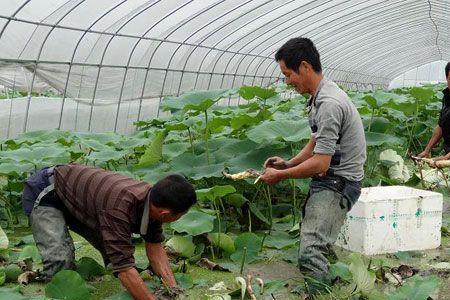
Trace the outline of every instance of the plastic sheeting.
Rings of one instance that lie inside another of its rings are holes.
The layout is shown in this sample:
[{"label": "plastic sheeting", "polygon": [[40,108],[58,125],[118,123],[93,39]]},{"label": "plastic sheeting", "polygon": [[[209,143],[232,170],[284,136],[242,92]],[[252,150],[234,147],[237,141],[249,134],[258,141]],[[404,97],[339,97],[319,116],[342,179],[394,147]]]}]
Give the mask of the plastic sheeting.
[{"label": "plastic sheeting", "polygon": [[[386,88],[392,79],[413,67],[440,60],[450,60],[449,39],[450,17],[450,5],[449,1],[320,0],[311,1],[297,0],[19,0],[2,0],[0,11],[0,82],[10,88],[27,87],[30,92],[47,85],[63,93],[60,107],[54,111],[61,129],[68,114],[64,113],[66,100],[79,99],[94,107],[103,100],[115,103],[116,108],[130,101],[140,106],[156,97],[159,101],[166,95],[177,95],[187,90],[235,87],[243,85],[267,85],[280,79],[281,75],[273,56],[282,43],[291,37],[302,36],[310,37],[316,44],[321,54],[325,74],[342,85],[350,87]],[[34,98],[29,97],[25,104],[22,131],[35,129],[28,121],[32,112],[30,108]],[[91,113],[87,124],[95,122]],[[116,126],[107,130],[118,130]]]}]

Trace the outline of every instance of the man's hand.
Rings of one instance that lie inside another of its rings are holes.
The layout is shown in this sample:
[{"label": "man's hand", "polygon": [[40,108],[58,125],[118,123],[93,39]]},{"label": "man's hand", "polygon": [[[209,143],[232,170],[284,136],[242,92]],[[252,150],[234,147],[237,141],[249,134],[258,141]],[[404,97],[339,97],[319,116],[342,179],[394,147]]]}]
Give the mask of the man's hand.
[{"label": "man's hand", "polygon": [[135,300],[158,300],[147,288],[144,282],[135,268],[131,268],[126,270],[119,272],[118,276],[122,284],[132,296]]},{"label": "man's hand", "polygon": [[268,158],[265,162],[264,165],[265,168],[272,168],[276,169],[281,170],[288,168],[289,163],[280,157],[276,156]]},{"label": "man's hand", "polygon": [[153,270],[163,281],[166,284],[170,287],[176,287],[176,281],[170,266],[168,257],[161,243],[146,243],[145,245],[147,256]]},{"label": "man's hand", "polygon": [[427,150],[424,150],[424,151],[418,154],[417,157],[422,158],[429,158],[430,154],[431,153]]},{"label": "man's hand", "polygon": [[273,185],[277,183],[283,179],[283,178],[281,175],[281,171],[273,168],[266,168],[265,172],[260,176],[260,180],[270,185]]}]

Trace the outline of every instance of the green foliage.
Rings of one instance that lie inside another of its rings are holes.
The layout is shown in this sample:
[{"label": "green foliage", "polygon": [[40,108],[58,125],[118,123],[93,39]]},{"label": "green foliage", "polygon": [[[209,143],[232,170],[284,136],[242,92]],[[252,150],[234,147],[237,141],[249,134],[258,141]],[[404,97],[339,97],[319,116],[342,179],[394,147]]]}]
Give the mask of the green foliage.
[{"label": "green foliage", "polygon": [[189,258],[193,256],[194,255],[195,247],[194,243],[188,238],[184,236],[176,235],[166,242],[166,246],[170,247],[172,249],[182,257],[185,258]]},{"label": "green foliage", "polygon": [[231,260],[237,263],[241,262],[245,252],[245,260],[248,264],[254,261],[258,258],[262,240],[254,233],[249,232],[241,234],[235,239],[234,244],[236,251],[230,256]]},{"label": "green foliage", "polygon": [[81,259],[76,262],[76,272],[77,272],[81,275],[83,279],[87,280],[93,277],[101,276],[105,274],[105,268],[98,263],[97,261],[90,257],[82,257]]},{"label": "green foliage", "polygon": [[172,229],[176,231],[181,233],[185,232],[193,236],[199,235],[203,233],[207,233],[212,231],[214,226],[213,222],[216,217],[210,215],[199,211],[191,210],[183,216],[178,220],[174,222],[170,225]]},{"label": "green foliage", "polygon": [[17,282],[17,279],[18,277],[22,272],[21,268],[16,264],[11,264],[7,266],[6,267],[4,270],[6,277],[6,282]]},{"label": "green foliage", "polygon": [[211,241],[213,245],[218,247],[227,253],[231,254],[235,252],[235,247],[233,239],[228,235],[224,233],[209,233],[208,236]]},{"label": "green foliage", "polygon": [[19,256],[19,260],[33,259],[31,260],[34,262],[41,262],[41,257],[38,250],[36,246],[32,245],[26,245],[22,250]]},{"label": "green foliage", "polygon": [[206,200],[213,201],[218,198],[220,198],[232,193],[236,192],[236,190],[233,186],[229,185],[221,186],[216,185],[211,188],[203,189],[196,190],[196,193],[199,200]]},{"label": "green foliage", "polygon": [[193,279],[192,278],[189,274],[183,273],[175,273],[174,275],[177,282],[180,287],[184,289],[191,289],[194,285]]},{"label": "green foliage", "polygon": [[355,253],[350,255],[351,262],[348,268],[352,275],[356,288],[355,292],[360,292],[363,294],[367,294],[371,292],[374,288],[376,277],[375,273],[371,272],[372,271],[367,270],[367,267],[364,262],[361,255]]},{"label": "green foliage", "polygon": [[239,95],[243,98],[247,100],[250,100],[256,98],[264,100],[266,100],[278,94],[277,93],[274,88],[264,88],[257,86],[242,86],[239,90]]},{"label": "green foliage", "polygon": [[415,276],[406,281],[408,282],[398,289],[392,294],[388,295],[388,300],[403,300],[407,299],[424,300],[429,299],[429,296],[433,294],[437,289],[439,285],[439,280],[436,276],[432,276],[424,278],[419,276]]},{"label": "green foliage", "polygon": [[56,299],[77,300],[86,300],[91,298],[89,289],[86,283],[81,276],[77,272],[70,270],[64,270],[57,273],[52,279],[45,289],[45,296]]},{"label": "green foliage", "polygon": [[149,146],[141,157],[137,166],[140,167],[145,167],[152,166],[159,162],[162,158],[162,152],[164,140],[166,136],[167,133],[164,131],[160,131],[162,132],[157,133]]}]

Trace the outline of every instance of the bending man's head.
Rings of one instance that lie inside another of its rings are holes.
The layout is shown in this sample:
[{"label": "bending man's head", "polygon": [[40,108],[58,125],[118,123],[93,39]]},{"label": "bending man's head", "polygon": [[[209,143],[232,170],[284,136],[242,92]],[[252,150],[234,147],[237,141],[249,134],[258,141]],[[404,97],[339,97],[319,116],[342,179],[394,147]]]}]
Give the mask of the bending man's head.
[{"label": "bending man's head", "polygon": [[172,222],[178,219],[189,210],[189,209],[197,200],[195,191],[192,185],[183,176],[174,174],[175,175],[170,175],[158,181],[151,189],[149,193],[150,201],[150,218],[164,222]]}]

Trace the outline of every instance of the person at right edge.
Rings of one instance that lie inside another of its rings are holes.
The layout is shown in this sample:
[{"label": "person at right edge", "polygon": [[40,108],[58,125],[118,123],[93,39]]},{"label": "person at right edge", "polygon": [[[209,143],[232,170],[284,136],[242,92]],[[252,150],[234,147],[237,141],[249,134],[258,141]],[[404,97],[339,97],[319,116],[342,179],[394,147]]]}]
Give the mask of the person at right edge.
[{"label": "person at right edge", "polygon": [[265,171],[260,179],[268,184],[275,184],[281,180],[293,178],[312,178],[308,196],[302,208],[303,217],[300,232],[299,267],[309,287],[310,294],[318,293],[323,285],[316,282],[330,284],[328,272],[329,268],[328,256],[335,254],[331,248],[336,240],[348,212],[361,194],[361,181],[364,176],[363,168],[366,158],[366,145],[363,124],[356,108],[346,93],[333,82],[323,76],[319,53],[311,40],[307,38],[293,38],[286,42],[277,52],[275,57],[285,78],[286,84],[291,85],[298,93],[311,95],[307,103],[311,133],[310,140],[294,158],[287,160],[276,156],[268,158],[265,163]]},{"label": "person at right edge", "polygon": [[450,61],[445,68],[445,75],[447,83],[447,87],[442,91],[443,93],[442,108],[439,115],[438,125],[436,126],[432,135],[424,151],[417,155],[422,158],[429,158],[432,148],[443,138],[443,148],[445,155],[434,158],[434,160],[450,159]]}]

